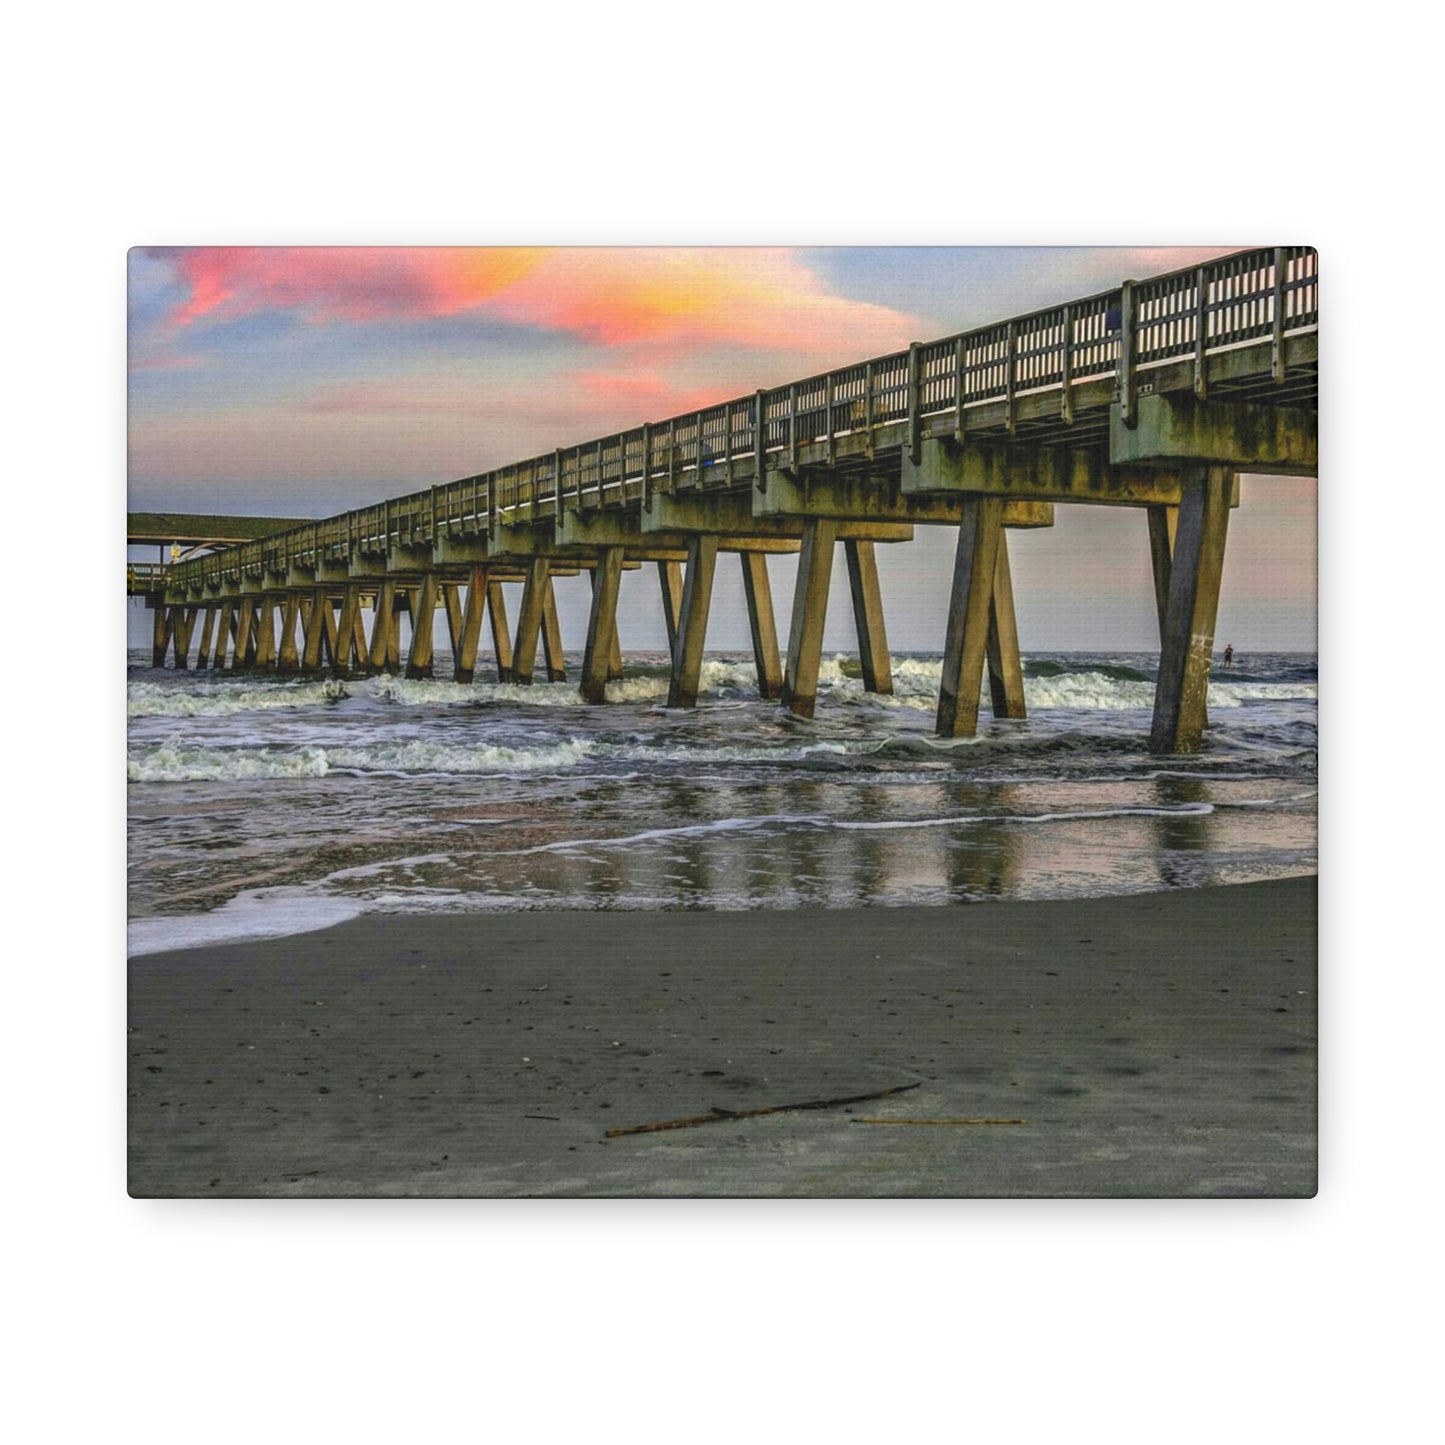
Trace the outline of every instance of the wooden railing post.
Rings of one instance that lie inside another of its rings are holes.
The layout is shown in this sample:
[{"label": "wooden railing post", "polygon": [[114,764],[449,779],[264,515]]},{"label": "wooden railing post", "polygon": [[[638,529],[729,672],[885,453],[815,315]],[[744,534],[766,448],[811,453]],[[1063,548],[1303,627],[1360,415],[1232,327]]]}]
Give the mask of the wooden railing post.
[{"label": "wooden railing post", "polygon": [[1135,370],[1136,337],[1135,332],[1137,302],[1134,281],[1126,280],[1122,286],[1121,295],[1117,395],[1124,425],[1132,429],[1137,423],[1137,384]]}]

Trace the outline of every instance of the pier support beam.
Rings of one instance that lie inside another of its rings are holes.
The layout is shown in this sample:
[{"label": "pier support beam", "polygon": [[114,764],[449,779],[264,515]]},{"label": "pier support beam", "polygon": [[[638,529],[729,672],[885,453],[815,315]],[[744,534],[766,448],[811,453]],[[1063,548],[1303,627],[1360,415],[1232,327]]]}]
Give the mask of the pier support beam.
[{"label": "pier support beam", "polygon": [[[472,569],[467,588],[467,596],[458,636],[453,643],[455,663],[454,680],[460,683],[471,683],[474,679],[482,623],[488,595],[487,568],[483,565],[476,565]],[[453,597],[456,589],[451,589]]]},{"label": "pier support beam", "polygon": [[374,603],[374,615],[368,655],[368,666],[371,673],[379,673],[387,667],[391,648],[391,636],[396,627],[394,608],[395,604],[396,582],[390,578],[380,581]]},{"label": "pier support beam", "polygon": [[420,588],[416,592],[412,614],[412,633],[405,676],[410,679],[424,679],[433,677],[433,639],[435,615],[438,601],[438,577],[433,571],[424,575]]},{"label": "pier support beam", "polygon": [[462,636],[464,627],[460,584],[449,582],[441,584],[439,589],[446,619],[449,646],[453,660],[455,676],[456,664],[460,656]]},{"label": "pier support beam", "polygon": [[545,663],[549,682],[564,682],[566,678],[559,619],[557,611],[553,579],[549,572],[543,595],[542,630],[542,643]]},{"label": "pier support beam", "polygon": [[322,651],[326,641],[326,630],[324,624],[324,614],[330,613],[330,600],[324,592],[318,591],[311,598],[309,609],[305,614],[301,660],[301,669],[307,673],[316,673],[322,669]]},{"label": "pier support beam", "polygon": [[208,605],[204,610],[197,662],[197,670],[208,670],[211,665],[210,659],[217,612],[215,605]]},{"label": "pier support beam", "polygon": [[270,669],[275,667],[277,646],[276,631],[276,598],[268,595],[261,598],[255,664],[260,669]]},{"label": "pier support beam", "polygon": [[836,520],[814,517],[806,521],[799,561],[788,640],[788,661],[782,697],[791,712],[798,717],[811,718],[814,714],[824,626],[838,524]]},{"label": "pier support beam", "polygon": [[366,659],[365,637],[360,614],[360,589],[354,584],[348,584],[343,592],[340,614],[336,629],[336,640],[331,661],[332,676],[342,677],[349,674],[353,669],[362,670]]},{"label": "pier support beam", "polygon": [[656,564],[658,572],[664,620],[667,634],[669,657],[676,657],[683,591],[682,564],[674,561],[660,561]]},{"label": "pier support beam", "polygon": [[760,699],[776,699],[782,693],[783,673],[778,645],[766,554],[759,552],[741,552],[740,557]]},{"label": "pier support beam", "polygon": [[1023,677],[1009,562],[1007,529],[1000,529],[994,573],[987,643],[988,674],[993,715],[998,719],[1022,719],[1026,717]]},{"label": "pier support beam", "polygon": [[1197,752],[1205,722],[1205,706],[1212,655],[1233,478],[1231,467],[1208,467],[1195,470],[1184,478],[1173,554],[1150,744],[1151,752],[1159,754]]},{"label": "pier support beam", "polygon": [[688,540],[688,557],[669,687],[668,706],[672,708],[692,708],[696,706],[718,549],[718,537],[695,533]]},{"label": "pier support beam", "polygon": [[[1147,515],[1151,560],[1161,647],[1165,631],[1168,601],[1172,572],[1172,561],[1176,540],[1179,507],[1175,506],[1152,506],[1147,509]],[[1208,726],[1207,709],[1202,724]]]},{"label": "pier support beam", "polygon": [[508,620],[504,588],[500,581],[488,580],[486,586],[486,602],[489,615],[499,683],[513,682],[514,676],[512,643]]},{"label": "pier support beam", "polygon": [[153,630],[152,666],[159,669],[164,666],[170,640],[172,610],[162,604],[154,607]]},{"label": "pier support beam", "polygon": [[871,541],[845,540],[844,546],[857,633],[859,654],[865,691],[891,695],[893,687],[874,545]]},{"label": "pier support beam", "polygon": [[534,557],[529,560],[524,585],[513,659],[513,675],[516,682],[523,685],[532,684],[538,644],[546,602],[551,592],[549,559],[542,557]]},{"label": "pier support beam", "polygon": [[994,497],[974,497],[965,502],[959,533],[946,634],[936,726],[937,735],[945,737],[974,736],[976,729],[1001,532],[1002,501]]},{"label": "pier support beam", "polygon": [[296,633],[302,594],[290,591],[283,600],[281,630],[277,661],[278,671],[296,671],[299,667]]},{"label": "pier support beam", "polygon": [[360,672],[366,672],[368,664],[368,655],[366,634],[358,596],[358,604],[353,616],[351,641],[350,645],[356,670]]},{"label": "pier support beam", "polygon": [[582,670],[581,695],[584,702],[595,705],[605,702],[605,687],[610,675],[614,651],[618,648],[616,616],[623,557],[622,547],[607,547],[599,550],[597,566],[592,574],[592,602]]},{"label": "pier support beam", "polygon": [[227,664],[228,645],[233,635],[239,638],[239,604],[228,600],[220,603],[213,667],[217,670],[223,670]]},{"label": "pier support beam", "polygon": [[177,670],[187,670],[189,663],[190,642],[198,611],[193,608],[178,607],[173,609],[172,630],[174,645],[174,665]]},{"label": "pier support beam", "polygon": [[257,599],[246,599],[238,605],[238,627],[232,667],[239,670],[250,670],[256,667],[259,649],[261,604]]}]

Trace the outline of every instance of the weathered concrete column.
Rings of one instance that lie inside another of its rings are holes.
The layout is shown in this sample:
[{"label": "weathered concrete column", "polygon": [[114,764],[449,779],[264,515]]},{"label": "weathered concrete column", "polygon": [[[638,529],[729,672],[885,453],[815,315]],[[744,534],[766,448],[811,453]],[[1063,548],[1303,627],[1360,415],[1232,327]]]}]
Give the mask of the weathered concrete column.
[{"label": "weathered concrete column", "polygon": [[434,672],[433,661],[434,648],[433,644],[434,622],[438,599],[438,579],[435,573],[429,572],[424,575],[422,583],[416,594],[412,614],[412,635],[405,675],[409,679],[431,678]]},{"label": "weathered concrete column", "polygon": [[197,609],[181,607],[173,610],[175,614],[172,621],[172,633],[174,645],[174,665],[177,670],[187,670],[189,663],[190,642],[197,615]]},{"label": "weathered concrete column", "polygon": [[476,565],[472,569],[467,588],[466,603],[458,635],[454,641],[454,680],[461,683],[470,683],[474,680],[483,616],[487,601],[487,568],[483,565]]},{"label": "weathered concrete column", "polygon": [[740,557],[760,699],[776,699],[782,691],[783,672],[778,645],[766,554],[759,552],[740,552]]},{"label": "weathered concrete column", "polygon": [[513,679],[524,686],[532,684],[538,643],[547,600],[551,593],[550,582],[550,564],[547,558],[533,558],[529,560],[524,586],[513,657]]},{"label": "weathered concrete column", "polygon": [[[1152,572],[1161,645],[1162,649],[1172,571],[1172,560],[1176,542],[1179,507],[1158,505],[1146,508]],[[1203,725],[1208,725],[1206,708]]]},{"label": "weathered concrete column", "polygon": [[1172,565],[1172,558],[1177,532],[1178,506],[1149,506],[1146,510],[1151,561],[1158,621],[1162,640],[1166,620]]},{"label": "weathered concrete column", "polygon": [[369,645],[368,664],[371,673],[378,673],[386,668],[391,645],[390,639],[396,628],[396,620],[394,615],[396,582],[388,577],[380,582],[375,600],[372,633]]},{"label": "weathered concrete column", "polygon": [[605,702],[605,689],[617,636],[616,615],[623,558],[622,547],[606,547],[599,550],[597,565],[592,574],[592,602],[582,668],[581,695],[584,702],[595,705]]},{"label": "weathered concrete column", "polygon": [[359,671],[364,670],[367,659],[364,630],[362,626],[359,585],[350,582],[343,591],[340,618],[337,625],[337,644],[333,651],[331,667],[333,676],[347,676],[354,668]]},{"label": "weathered concrete column", "polygon": [[788,661],[782,696],[785,703],[795,716],[810,718],[814,715],[824,626],[838,523],[832,519],[810,518],[806,522],[799,559],[788,642]]},{"label": "weathered concrete column", "polygon": [[247,599],[240,604],[240,615],[233,667],[242,670],[251,670],[256,666],[259,653],[262,602],[256,599]]},{"label": "weathered concrete column", "polygon": [[542,624],[542,643],[545,663],[549,682],[562,682],[566,680],[560,624],[557,610],[553,578],[549,573],[544,590]]},{"label": "weathered concrete column", "polygon": [[936,735],[950,737],[975,735],[1001,530],[1002,500],[992,497],[972,497],[964,504],[958,539],[945,642],[936,729]]},{"label": "weathered concrete column", "polygon": [[439,589],[444,609],[448,635],[448,639],[454,666],[454,676],[457,661],[460,655],[464,624],[461,599],[461,589],[459,583],[445,582],[440,584]]},{"label": "weathered concrete column", "polygon": [[260,605],[260,613],[255,664],[258,668],[269,669],[274,667],[276,663],[276,598],[268,595],[261,598]]},{"label": "weathered concrete column", "polygon": [[488,581],[486,588],[486,597],[499,682],[511,682],[514,677],[512,642],[508,621],[504,588],[500,581]]},{"label": "weathered concrete column", "polygon": [[1173,556],[1150,743],[1150,752],[1166,754],[1197,751],[1202,734],[1233,480],[1232,468],[1207,466],[1184,476]]},{"label": "weathered concrete column", "polygon": [[678,627],[678,637],[673,659],[667,705],[672,708],[692,708],[696,706],[718,550],[718,538],[712,535],[692,534],[688,541],[688,557]]},{"label": "weathered concrete column", "polygon": [[1000,529],[995,565],[987,644],[988,676],[994,718],[1024,719],[1026,715],[1023,676],[1012,588],[1006,529]]},{"label": "weathered concrete column", "polygon": [[297,592],[288,592],[283,600],[280,642],[277,659],[277,666],[279,671],[296,671],[299,667],[296,633],[300,609],[301,595]]},{"label": "weathered concrete column", "polygon": [[215,605],[207,605],[204,610],[197,662],[197,670],[208,670],[211,665],[210,661],[212,644],[217,612]]},{"label": "weathered concrete column", "polygon": [[152,660],[152,667],[163,668],[169,646],[171,631],[171,609],[162,604],[154,606]]},{"label": "weathered concrete column", "polygon": [[391,626],[387,638],[386,670],[394,676],[402,671],[401,652],[401,617],[404,613],[411,618],[414,629],[416,612],[416,588],[398,584],[392,610]]},{"label": "weathered concrete column", "polygon": [[865,691],[891,695],[893,687],[874,543],[870,541],[846,539],[844,545],[856,626],[861,667]]},{"label": "weathered concrete column", "polygon": [[325,660],[329,666],[335,667],[338,648],[338,629],[337,620],[329,593],[318,593],[314,605],[321,615],[324,638],[324,648]]},{"label": "weathered concrete column", "polygon": [[307,673],[318,673],[322,667],[322,652],[326,639],[326,629],[324,625],[324,614],[330,614],[330,602],[326,594],[318,589],[312,596],[309,607],[305,612],[301,661],[302,670]]},{"label": "weathered concrete column", "polygon": [[664,619],[667,635],[669,656],[675,659],[683,592],[682,564],[675,561],[658,561],[657,566]]},{"label": "weathered concrete column", "polygon": [[216,670],[223,670],[227,664],[228,643],[233,635],[239,637],[239,605],[229,600],[221,602],[219,609],[218,625],[213,665]]}]

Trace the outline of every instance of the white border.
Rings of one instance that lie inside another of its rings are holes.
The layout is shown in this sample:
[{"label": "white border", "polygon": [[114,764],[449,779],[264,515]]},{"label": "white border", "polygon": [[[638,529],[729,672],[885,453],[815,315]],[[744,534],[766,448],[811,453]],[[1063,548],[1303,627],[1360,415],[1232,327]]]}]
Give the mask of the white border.
[{"label": "white border", "polygon": [[[1435,523],[1430,449],[1406,453],[1391,383],[1414,376],[1429,410],[1434,370],[1394,335],[1382,286],[1434,232],[1418,205],[1411,136],[1431,133],[1424,46],[1370,80],[1353,61],[1376,44],[1350,21],[1251,14],[1247,32],[1204,25],[1194,11],[1031,12],[1015,30],[972,11],[945,14],[619,6],[511,17],[419,5],[386,13],[258,4],[245,12],[150,4],[91,15],[29,12],[16,26],[17,82],[4,101],[18,155],[11,186],[5,387],[21,436],[11,467],[11,825],[19,906],[7,967],[14,1064],[9,1091],[16,1413],[62,1437],[434,1439],[455,1432],[682,1439],[904,1439],[965,1430],[985,1439],[1280,1439],[1331,1431],[1399,1439],[1428,1379],[1409,1303],[1423,1248],[1435,1093],[1422,1078],[1440,994],[1421,848],[1439,849],[1416,801],[1433,771],[1431,657],[1406,629],[1426,610],[1420,545]],[[1321,250],[1326,320],[1321,647],[1325,685],[1323,1195],[1311,1203],[1116,1204],[151,1204],[123,1195],[121,615],[108,577],[121,559],[124,249],[146,243],[629,241],[664,242],[1314,244]],[[34,500],[61,508],[40,536],[21,516]],[[1327,77],[1348,59],[1349,103]]]}]

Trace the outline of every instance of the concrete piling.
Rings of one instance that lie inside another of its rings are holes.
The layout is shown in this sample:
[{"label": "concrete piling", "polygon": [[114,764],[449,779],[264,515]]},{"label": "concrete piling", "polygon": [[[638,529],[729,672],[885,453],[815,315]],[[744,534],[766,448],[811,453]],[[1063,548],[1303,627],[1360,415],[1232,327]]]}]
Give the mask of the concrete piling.
[{"label": "concrete piling", "polygon": [[350,582],[343,591],[340,617],[337,623],[337,641],[330,666],[333,676],[346,676],[353,670],[362,671],[368,658],[361,616],[361,598],[359,586]]},{"label": "concrete piling", "polygon": [[268,594],[261,599],[260,614],[255,665],[258,669],[269,670],[275,667],[277,657],[276,598]]},{"label": "concrete piling", "polygon": [[434,571],[424,575],[420,588],[416,589],[411,618],[412,628],[411,640],[405,674],[408,679],[427,679],[433,676],[433,640],[435,616],[438,602],[438,576]]},{"label": "concrete piling", "polygon": [[486,607],[488,587],[486,566],[478,564],[473,566],[467,586],[467,596],[458,636],[453,641],[455,665],[454,680],[461,683],[472,683],[474,677],[484,611]]},{"label": "concrete piling", "polygon": [[322,668],[322,652],[326,641],[324,619],[330,612],[330,601],[323,592],[317,591],[312,597],[304,618],[301,663],[302,671],[309,674],[318,673]]},{"label": "concrete piling", "polygon": [[211,666],[211,651],[217,613],[217,608],[213,605],[207,605],[204,610],[198,656],[196,665],[198,670],[208,670]]},{"label": "concrete piling", "polygon": [[692,708],[696,706],[718,550],[718,537],[696,533],[688,541],[688,555],[667,704],[670,708]]},{"label": "concrete piling", "polygon": [[781,699],[795,716],[808,719],[814,716],[824,626],[838,523],[831,518],[809,517],[805,524],[798,566],[789,634],[787,667]]},{"label": "concrete piling", "polygon": [[1002,503],[997,497],[970,497],[964,504],[957,545],[945,641],[936,725],[936,734],[945,737],[973,736],[976,732],[999,545],[1002,534]]},{"label": "concrete piling", "polygon": [[1007,530],[1000,528],[990,609],[986,654],[992,708],[995,719],[1022,719],[1026,717],[1023,675],[1011,580]]},{"label": "concrete piling", "polygon": [[893,690],[891,670],[877,569],[874,542],[847,538],[844,545],[856,626],[859,654],[865,691],[890,695]]},{"label": "concrete piling", "polygon": [[549,560],[543,557],[535,557],[529,562],[525,578],[512,664],[514,681],[527,686],[532,683],[545,606],[550,590]]},{"label": "concrete piling", "polygon": [[1230,467],[1202,467],[1184,475],[1170,576],[1150,746],[1155,753],[1197,752],[1205,723],[1205,709],[1234,474]]},{"label": "concrete piling", "polygon": [[[1150,506],[1147,510],[1147,523],[1161,650],[1165,633],[1168,602],[1172,572],[1172,560],[1176,542],[1179,507],[1174,506]],[[1203,719],[1203,726],[1208,726],[1207,707]]]},{"label": "concrete piling", "polygon": [[173,610],[162,603],[154,606],[153,627],[152,666],[159,669],[164,666],[171,636],[171,621]]},{"label": "concrete piling", "polygon": [[503,585],[500,581],[489,580],[486,585],[486,603],[490,621],[492,638],[499,682],[506,683],[514,680],[512,639],[508,624],[506,601]]},{"label": "concrete piling", "polygon": [[296,636],[302,598],[300,592],[290,591],[282,598],[281,615],[281,629],[276,664],[278,671],[289,672],[298,670],[300,664]]},{"label": "concrete piling", "polygon": [[664,560],[657,563],[663,614],[667,637],[669,658],[676,658],[683,590],[682,563]]},{"label": "concrete piling", "polygon": [[391,649],[391,637],[397,627],[394,612],[395,605],[396,583],[392,578],[380,580],[373,604],[374,614],[368,656],[368,669],[374,675],[387,668]]},{"label": "concrete piling", "polygon": [[618,646],[616,616],[623,557],[622,547],[606,547],[599,551],[597,565],[592,574],[592,599],[582,672],[581,695],[584,702],[595,705],[605,701],[605,688],[614,651]]},{"label": "concrete piling", "polygon": [[549,682],[566,682],[559,618],[557,611],[553,579],[549,572],[543,591],[542,606],[542,642],[545,664]]},{"label": "concrete piling", "polygon": [[782,690],[783,672],[779,651],[766,553],[745,551],[739,554],[742,571],[756,673],[760,698],[767,700],[779,698]]}]

